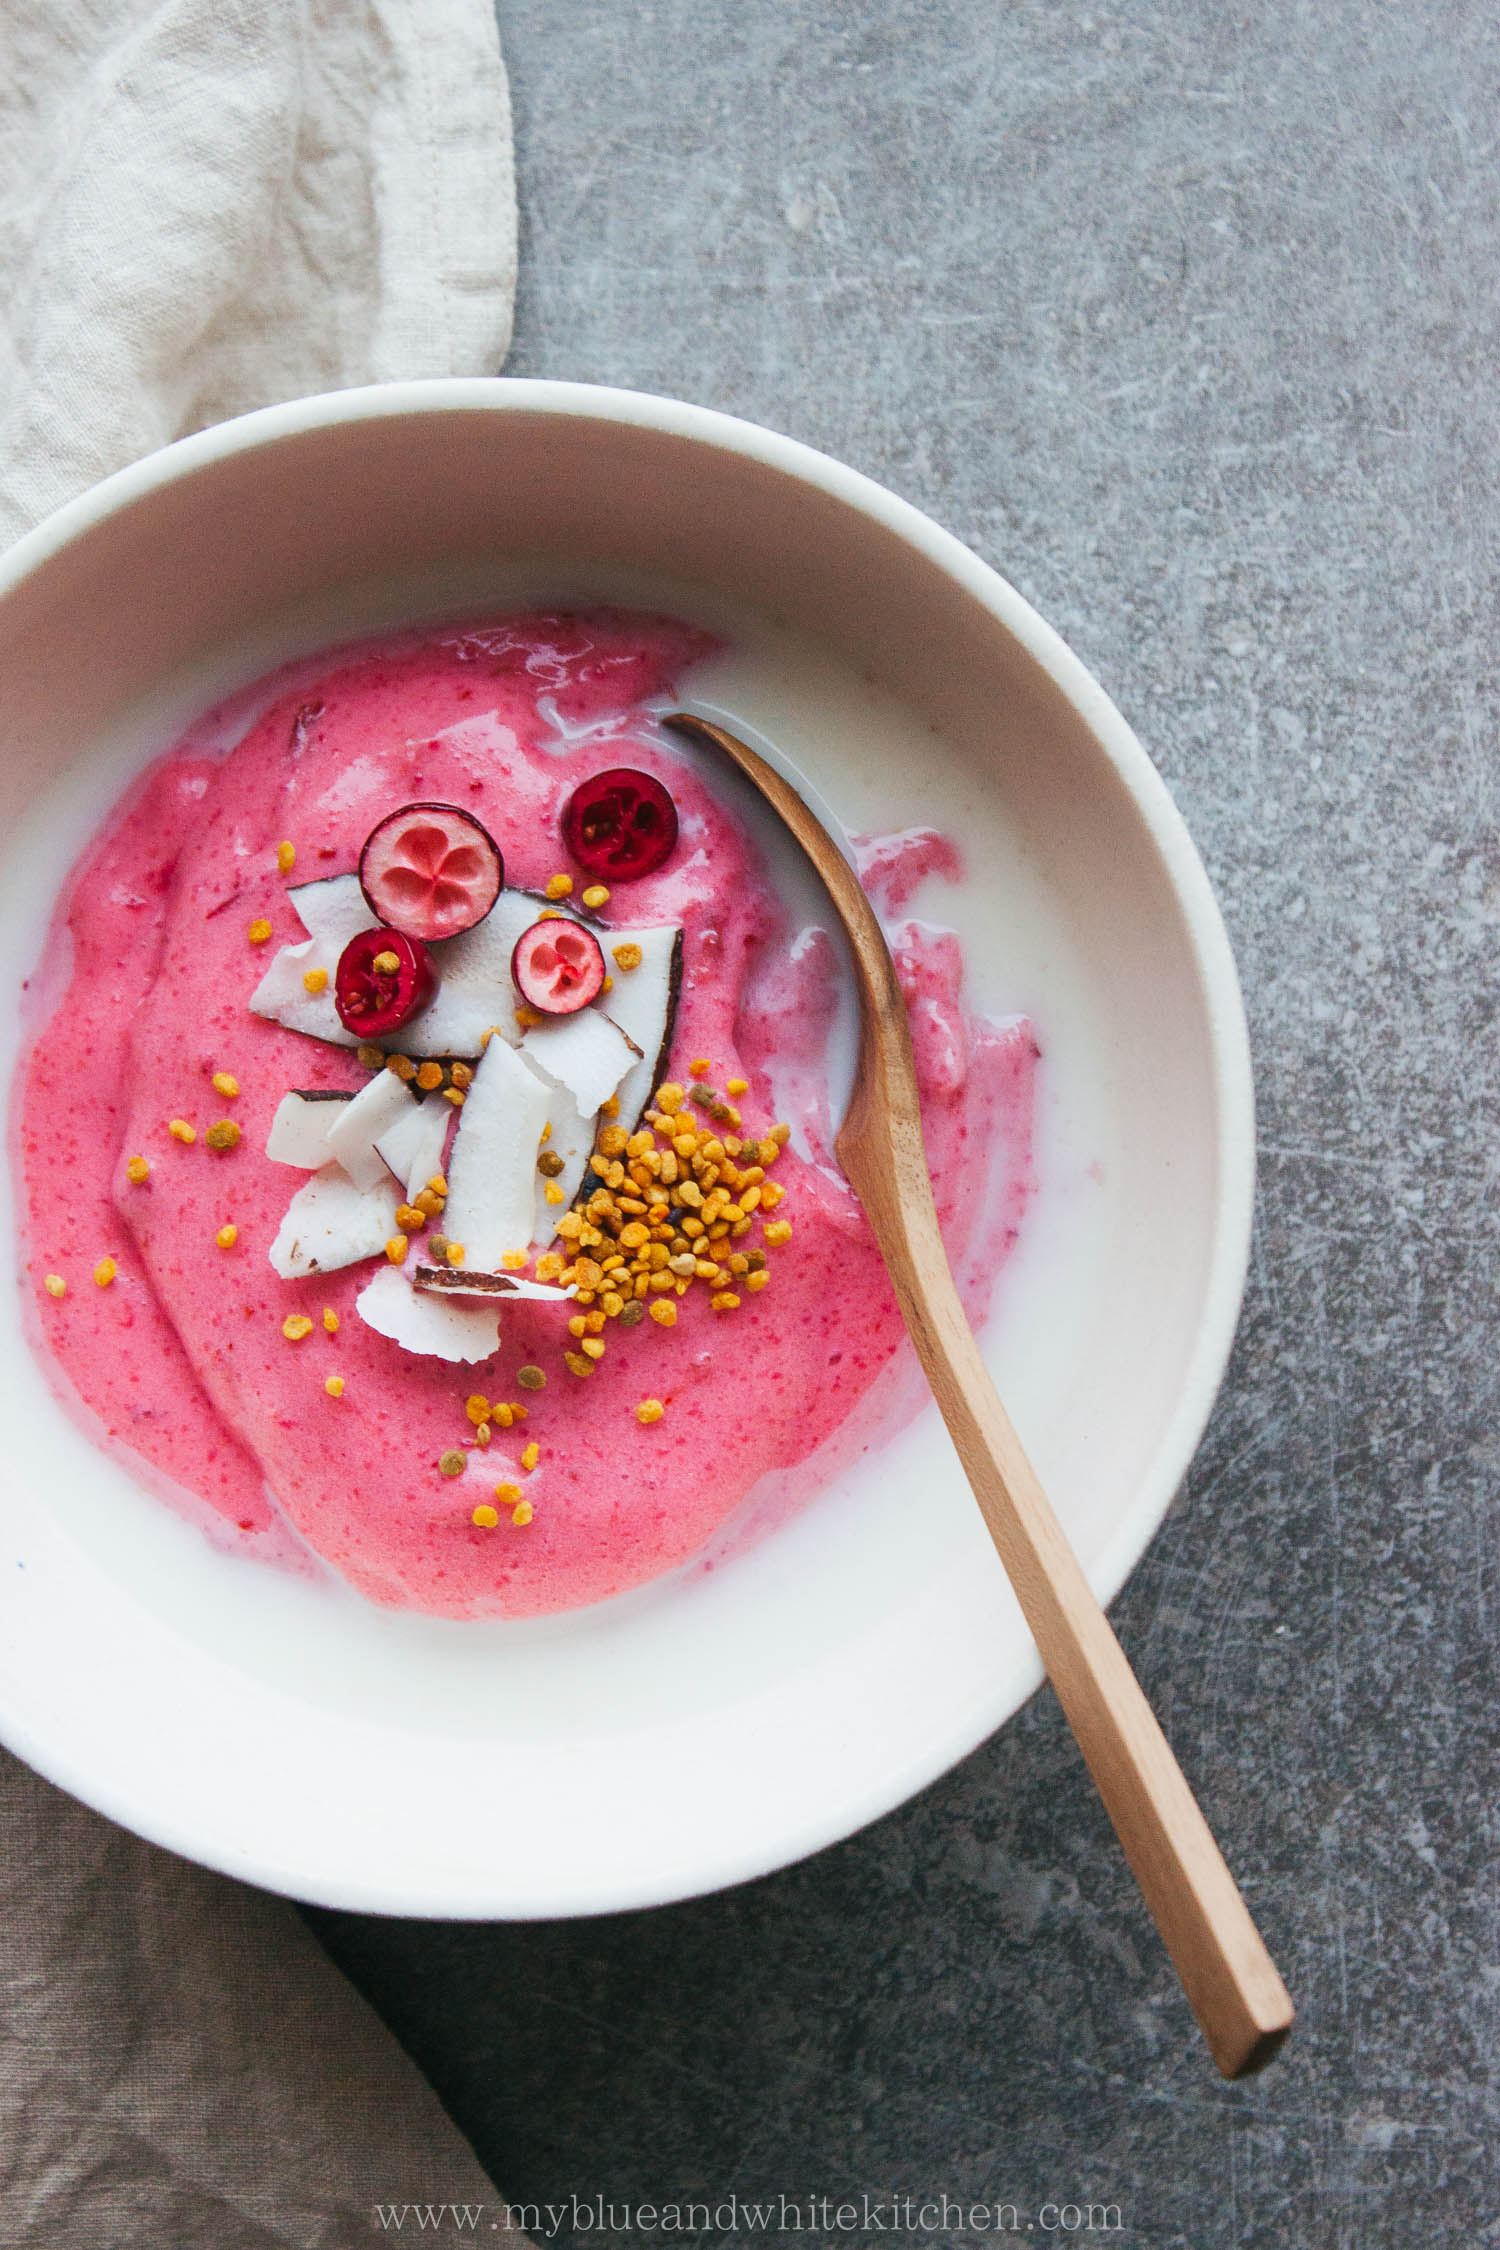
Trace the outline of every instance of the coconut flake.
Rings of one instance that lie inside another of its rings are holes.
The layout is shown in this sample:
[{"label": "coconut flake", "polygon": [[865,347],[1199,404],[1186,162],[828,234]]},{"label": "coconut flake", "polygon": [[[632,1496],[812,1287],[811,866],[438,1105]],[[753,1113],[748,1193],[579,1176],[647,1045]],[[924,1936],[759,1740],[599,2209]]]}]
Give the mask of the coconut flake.
[{"label": "coconut flake", "polygon": [[[514,1015],[518,999],[509,968],[515,943],[546,906],[546,900],[524,891],[503,890],[488,916],[472,929],[428,947],[439,985],[428,1007],[398,1031],[373,1043],[420,1058],[471,1057],[481,1053],[485,1032],[493,1027],[514,1047],[521,1037]],[[312,934],[302,943],[281,948],[270,963],[249,1003],[254,1011],[283,1027],[345,1047],[361,1043],[340,1021],[334,1002],[334,977],[343,948],[362,931],[378,927],[353,874],[295,888],[286,893]],[[303,981],[308,970],[325,969],[329,981],[322,991],[309,994]]]},{"label": "coconut flake", "polygon": [[[280,948],[268,966],[249,1003],[253,1011],[292,1030],[343,1046],[358,1045],[358,1038],[340,1023],[334,1002],[333,982],[338,960],[352,937],[378,925],[365,900],[356,875],[348,874],[289,888],[286,895],[310,935],[306,941]],[[308,992],[303,978],[315,968],[326,972],[327,982],[321,992]]]},{"label": "coconut flake", "polygon": [[411,1278],[416,1289],[439,1295],[483,1298],[493,1300],[510,1297],[541,1301],[565,1302],[576,1294],[576,1285],[561,1287],[504,1271],[492,1273],[473,1270],[466,1266],[459,1268],[418,1264]]},{"label": "coconut flake", "polygon": [[[333,996],[333,981],[341,948],[331,948],[314,938],[279,949],[249,1000],[251,1011],[290,1030],[348,1048],[359,1044],[357,1036],[346,1029],[338,1017]],[[321,968],[328,979],[322,991],[309,992],[303,982],[307,971]]]},{"label": "coconut flake", "polygon": [[454,1115],[452,1106],[436,1096],[414,1101],[389,1129],[380,1135],[375,1144],[381,1158],[402,1184],[408,1201],[412,1201],[432,1177],[441,1171],[448,1130]]},{"label": "coconut flake", "polygon": [[503,890],[487,917],[470,930],[435,943],[428,949],[440,983],[428,1007],[399,1033],[394,1042],[405,1052],[417,1057],[472,1056],[481,1053],[486,1031],[494,1026],[509,1045],[517,1045],[520,1035],[514,1016],[518,998],[511,975],[511,957],[517,940],[535,921],[542,902],[528,893]]},{"label": "coconut flake", "polygon": [[377,919],[366,901],[357,874],[349,873],[289,887],[286,896],[310,936],[332,948],[336,956],[359,932],[377,926]]},{"label": "coconut flake", "polygon": [[[555,1236],[557,1217],[573,1202],[583,1182],[596,1137],[597,1113],[585,1116],[571,1092],[549,1080],[549,1102],[547,1121],[551,1128],[542,1145],[542,1152],[553,1152],[562,1162],[562,1170],[550,1178],[537,1173],[533,1239],[544,1243]],[[549,1187],[562,1191],[556,1201],[548,1201],[546,1191]]]},{"label": "coconut flake", "polygon": [[452,1362],[471,1363],[492,1357],[499,1344],[499,1312],[491,1305],[480,1303],[454,1303],[432,1293],[416,1291],[400,1269],[386,1265],[356,1298],[356,1309],[368,1327],[410,1352]]},{"label": "coconut flake", "polygon": [[331,1162],[318,1171],[295,1194],[269,1253],[271,1266],[285,1280],[336,1270],[380,1253],[394,1230],[393,1206],[388,1181],[379,1190],[361,1189],[339,1165]]},{"label": "coconut flake", "polygon": [[595,1004],[563,1018],[528,1029],[521,1040],[521,1052],[572,1095],[584,1117],[595,1114],[641,1057],[641,1049]]},{"label": "coconut flake", "polygon": [[331,1160],[327,1134],[336,1116],[353,1098],[345,1093],[293,1090],[284,1096],[273,1118],[264,1153],[273,1161],[309,1171],[318,1170]]},{"label": "coconut flake", "polygon": [[613,985],[606,1002],[608,1016],[640,1049],[640,1055],[618,1087],[621,1123],[630,1131],[638,1124],[657,1085],[664,1076],[681,979],[682,935],[678,926],[667,926],[609,931],[604,941],[607,960],[612,958],[612,947],[629,942],[641,947],[642,961],[633,971],[613,970]]},{"label": "coconut flake", "polygon": [[532,1239],[536,1162],[541,1132],[548,1113],[549,1089],[518,1051],[495,1039],[484,1053],[467,1094],[447,1166],[448,1195],[443,1214],[443,1234],[464,1247],[465,1262],[482,1271],[500,1270],[503,1254],[526,1251]]},{"label": "coconut flake", "polygon": [[380,1069],[341,1111],[326,1133],[328,1150],[361,1188],[373,1188],[387,1179],[387,1168],[377,1147],[378,1141],[416,1108],[416,1099],[394,1071]]}]

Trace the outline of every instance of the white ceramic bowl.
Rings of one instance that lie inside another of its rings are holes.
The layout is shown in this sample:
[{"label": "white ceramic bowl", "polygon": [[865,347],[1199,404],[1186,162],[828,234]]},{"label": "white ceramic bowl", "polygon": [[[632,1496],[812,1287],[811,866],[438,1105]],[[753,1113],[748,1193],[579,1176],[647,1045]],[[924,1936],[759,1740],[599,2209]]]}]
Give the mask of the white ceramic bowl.
[{"label": "white ceramic bowl", "polygon": [[[916,510],[832,460],[743,422],[646,396],[561,384],[471,380],[381,388],[297,402],[208,431],[126,470],[48,519],[0,565],[0,830],[11,842],[7,898],[36,898],[156,729],[233,676],[347,622],[526,566],[564,585],[617,567],[672,576],[719,602],[777,612],[933,718],[944,786],[913,772],[908,820],[924,818],[928,793],[996,810],[1060,936],[1030,948],[1025,995],[1089,1117],[1041,1199],[1057,1216],[1007,1287],[987,1343],[1018,1420],[1101,1597],[1112,1596],[1159,1523],[1200,1435],[1231,1343],[1248,1250],[1253,1141],[1246,1035],[1229,948],[1200,863],[1162,784],[1118,712],[1066,647],[1002,579]],[[61,1418],[6,1308],[3,1405],[10,1467],[0,1505],[0,1734],[41,1772],[135,1830],[192,1857],[304,1898],[355,1908],[452,1917],[570,1914],[662,1902],[761,1873],[850,1832],[930,1781],[1009,1716],[1039,1680],[1034,1651],[933,1412],[748,1555],[568,1619],[484,1628],[396,1618],[216,1555]],[[836,811],[849,774],[807,742],[798,755]]]}]

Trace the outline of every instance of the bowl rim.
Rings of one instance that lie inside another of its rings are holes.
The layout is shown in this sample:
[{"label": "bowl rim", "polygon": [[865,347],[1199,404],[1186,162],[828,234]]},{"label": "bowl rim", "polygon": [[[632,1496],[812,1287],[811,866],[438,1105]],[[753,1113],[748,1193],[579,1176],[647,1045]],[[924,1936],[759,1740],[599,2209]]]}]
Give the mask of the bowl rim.
[{"label": "bowl rim", "polygon": [[[1127,793],[1168,880],[1201,993],[1211,1070],[1215,1183],[1198,1328],[1174,1409],[1131,1501],[1087,1572],[1100,1601],[1112,1601],[1164,1520],[1207,1425],[1228,1362],[1248,1273],[1255,1184],[1254,1094],[1248,1027],[1229,939],[1203,863],[1163,779],[1112,699],[1056,631],[1000,573],[911,502],[809,444],[722,411],[647,392],[551,379],[483,375],[383,383],[284,401],[208,427],[127,464],[54,510],[0,554],[0,604],[59,553],[153,493],[235,456],[337,425],[454,413],[546,415],[642,428],[743,457],[826,495],[895,535],[959,586],[1013,637],[1076,713]],[[831,1817],[749,1854],[724,1849],[691,1874],[625,1893],[602,1883],[597,1896],[509,1911],[469,1899],[369,1892],[367,1884],[312,1882],[270,1853],[224,1846],[192,1832],[192,1818],[154,1817],[65,1752],[33,1738],[35,1729],[5,1713],[6,1743],[44,1777],[158,1845],[271,1889],[355,1911],[498,1918],[619,1911],[695,1896],[775,1870],[853,1834],[936,1780],[1014,1716],[1044,1678],[1035,1647],[1003,1677],[994,1698],[958,1709],[924,1756],[887,1771],[862,1805],[841,1801]]]}]

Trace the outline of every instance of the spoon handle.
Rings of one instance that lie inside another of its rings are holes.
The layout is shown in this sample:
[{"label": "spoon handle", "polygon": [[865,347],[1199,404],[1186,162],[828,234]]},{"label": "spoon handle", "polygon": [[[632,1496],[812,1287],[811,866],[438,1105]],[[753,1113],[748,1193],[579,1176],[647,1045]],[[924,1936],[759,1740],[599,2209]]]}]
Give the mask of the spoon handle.
[{"label": "spoon handle", "polygon": [[727,756],[777,811],[820,875],[850,943],[860,1002],[861,1040],[855,1086],[835,1148],[842,1168],[864,1206],[928,1380],[1045,1666],[1220,2071],[1230,2079],[1268,2063],[1292,2025],[1293,2006],[1194,1797],[1009,1421],[968,1324],[942,1244],[926,1159],[906,1006],[882,929],[857,876],[809,805],[769,763],[730,731],[691,713],[676,712],[664,723]]},{"label": "spoon handle", "polygon": [[930,1192],[914,1194],[909,1176],[898,1189],[891,1160],[869,1162],[857,1136],[840,1154],[876,1235],[917,1353],[1044,1664],[1219,2070],[1229,2079],[1247,2075],[1269,2062],[1292,2025],[1293,2005],[1170,1747],[1014,1431],[979,1351],[947,1264]]}]

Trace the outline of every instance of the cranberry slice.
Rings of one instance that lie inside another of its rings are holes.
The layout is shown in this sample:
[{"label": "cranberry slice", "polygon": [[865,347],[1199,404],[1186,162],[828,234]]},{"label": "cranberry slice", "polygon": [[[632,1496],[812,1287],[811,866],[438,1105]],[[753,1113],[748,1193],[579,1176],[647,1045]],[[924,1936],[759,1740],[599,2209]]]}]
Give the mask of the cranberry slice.
[{"label": "cranberry slice", "polygon": [[605,770],[579,785],[569,799],[562,815],[563,836],[570,854],[587,872],[618,881],[642,878],[658,869],[670,855],[678,838],[678,818],[674,801],[662,783],[644,771],[624,767]]},{"label": "cranberry slice", "polygon": [[428,944],[452,937],[476,925],[489,913],[503,885],[504,871],[501,851],[482,824],[462,809],[446,803],[422,802],[405,805],[382,820],[366,840],[360,855],[359,880],[368,905],[383,923]]},{"label": "cranberry slice", "polygon": [[563,916],[540,919],[523,933],[513,949],[511,968],[514,981],[526,1002],[547,1015],[561,1016],[578,1012],[600,993],[606,974],[601,947],[592,932]]},{"label": "cranberry slice", "polygon": [[336,967],[334,983],[335,1009],[344,1028],[362,1038],[379,1037],[399,1029],[423,1009],[436,991],[437,978],[425,946],[419,940],[387,927],[358,933],[343,950]]}]

